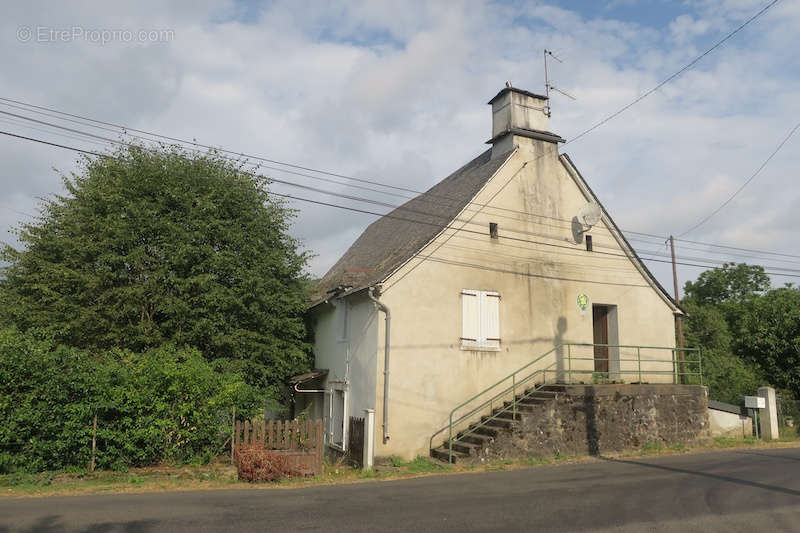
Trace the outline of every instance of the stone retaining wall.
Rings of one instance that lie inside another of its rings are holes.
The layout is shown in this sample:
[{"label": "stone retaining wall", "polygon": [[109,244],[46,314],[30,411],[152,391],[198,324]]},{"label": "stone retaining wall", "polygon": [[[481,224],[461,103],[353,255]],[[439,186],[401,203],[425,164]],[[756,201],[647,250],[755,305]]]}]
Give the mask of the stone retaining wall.
[{"label": "stone retaining wall", "polygon": [[553,398],[536,407],[534,411],[522,412],[522,418],[512,428],[501,433],[483,450],[481,460],[519,457],[552,456],[559,453],[569,455],[599,454],[638,448],[648,443],[655,445],[687,444],[709,436],[707,388],[700,386],[690,386],[667,384],[637,385],[566,385]]}]

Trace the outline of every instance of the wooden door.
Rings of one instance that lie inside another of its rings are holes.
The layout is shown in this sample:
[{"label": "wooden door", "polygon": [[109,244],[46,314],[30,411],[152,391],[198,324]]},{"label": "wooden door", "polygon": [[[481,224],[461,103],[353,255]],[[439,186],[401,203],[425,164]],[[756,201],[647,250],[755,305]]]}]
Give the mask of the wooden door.
[{"label": "wooden door", "polygon": [[[608,334],[608,314],[609,310],[607,306],[593,306],[593,344],[608,344],[609,335]],[[595,372],[603,372],[607,377],[609,370],[609,350],[607,346],[594,346],[594,368]]]}]

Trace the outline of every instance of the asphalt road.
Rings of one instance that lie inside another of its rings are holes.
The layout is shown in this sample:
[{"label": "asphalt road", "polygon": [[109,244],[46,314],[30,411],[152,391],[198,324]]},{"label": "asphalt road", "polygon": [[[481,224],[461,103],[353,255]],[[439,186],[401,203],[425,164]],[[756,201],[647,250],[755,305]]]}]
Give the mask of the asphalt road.
[{"label": "asphalt road", "polygon": [[440,476],[395,481],[279,490],[231,490],[10,499],[0,499],[0,533],[45,531],[130,532],[276,531],[433,532],[508,531],[700,531],[751,532],[800,531],[800,448],[745,450],[633,460],[603,460],[588,463],[554,465],[514,471]]}]

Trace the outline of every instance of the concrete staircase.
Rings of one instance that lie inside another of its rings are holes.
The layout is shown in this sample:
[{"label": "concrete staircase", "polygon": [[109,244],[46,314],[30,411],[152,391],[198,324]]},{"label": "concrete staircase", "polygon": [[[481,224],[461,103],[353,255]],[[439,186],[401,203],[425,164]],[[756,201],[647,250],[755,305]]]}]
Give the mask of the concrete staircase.
[{"label": "concrete staircase", "polygon": [[545,408],[545,404],[553,400],[556,394],[565,390],[563,385],[542,385],[526,390],[515,397],[513,401],[506,401],[503,405],[494,409],[490,415],[482,416],[479,421],[474,422],[465,430],[454,436],[452,444],[452,455],[446,439],[439,447],[431,449],[430,453],[432,457],[446,462],[468,461],[478,459],[483,455],[485,449],[503,432],[511,432],[520,420],[528,413]]}]

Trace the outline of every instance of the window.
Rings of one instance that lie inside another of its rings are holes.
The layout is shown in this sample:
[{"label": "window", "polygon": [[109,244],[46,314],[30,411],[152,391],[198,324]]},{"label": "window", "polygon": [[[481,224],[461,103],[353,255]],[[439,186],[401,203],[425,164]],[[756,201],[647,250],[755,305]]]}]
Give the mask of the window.
[{"label": "window", "polygon": [[462,328],[461,345],[462,349],[474,350],[500,351],[499,312],[500,294],[495,291],[465,290],[461,292],[462,302]]},{"label": "window", "polygon": [[498,239],[499,237],[498,228],[498,224],[491,221],[490,226],[490,238],[493,239]]},{"label": "window", "polygon": [[586,235],[585,238],[586,246],[586,250],[591,252],[593,249],[592,235]]},{"label": "window", "polygon": [[345,417],[346,409],[346,390],[335,388],[330,391],[329,416],[328,443],[333,447],[345,451],[346,433]]}]

